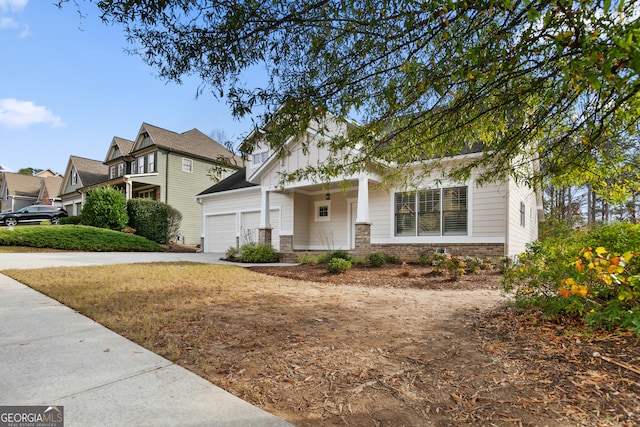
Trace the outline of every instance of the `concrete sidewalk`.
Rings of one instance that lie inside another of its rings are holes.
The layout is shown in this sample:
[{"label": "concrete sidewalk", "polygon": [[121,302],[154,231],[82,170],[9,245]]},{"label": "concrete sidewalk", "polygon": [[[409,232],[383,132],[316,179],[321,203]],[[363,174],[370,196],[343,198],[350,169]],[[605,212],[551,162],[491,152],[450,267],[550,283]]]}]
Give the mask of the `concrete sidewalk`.
[{"label": "concrete sidewalk", "polygon": [[[84,426],[290,426],[292,425],[241,400],[194,374],[149,351],[36,291],[0,273],[0,406],[15,405],[50,405],[64,406],[65,427]],[[2,265],[0,268],[15,268]]]}]

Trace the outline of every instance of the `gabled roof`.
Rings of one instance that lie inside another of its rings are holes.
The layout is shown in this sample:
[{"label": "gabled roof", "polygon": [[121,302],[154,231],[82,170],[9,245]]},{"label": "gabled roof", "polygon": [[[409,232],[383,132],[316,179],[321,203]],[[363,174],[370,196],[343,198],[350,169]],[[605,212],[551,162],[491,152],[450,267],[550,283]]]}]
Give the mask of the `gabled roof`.
[{"label": "gabled roof", "polygon": [[[134,145],[134,142],[126,139],[115,136],[110,145],[105,159],[105,163],[115,159],[125,157],[129,155]],[[119,156],[114,156],[115,152],[119,150]]]},{"label": "gabled roof", "polygon": [[4,179],[5,185],[8,191],[9,195],[22,196],[37,197],[40,190],[42,178],[34,176],[8,172],[4,172]]},{"label": "gabled roof", "polygon": [[57,176],[60,175],[50,170],[52,169],[46,169],[34,174],[34,176],[42,178]]},{"label": "gabled roof", "polygon": [[205,190],[198,194],[196,197],[211,194],[227,191],[245,188],[254,187],[258,185],[258,184],[251,183],[246,180],[246,168],[243,168],[228,177]]},{"label": "gabled roof", "polygon": [[61,184],[63,180],[63,176],[59,175],[49,176],[41,179],[41,190],[39,196],[42,194],[43,190],[45,190],[50,199],[57,198],[60,194]]},{"label": "gabled roof", "polygon": [[148,124],[149,123],[143,123],[139,132],[138,136],[131,152],[137,151],[142,140],[139,136],[146,132],[157,147],[168,150],[191,155],[205,159],[219,162],[223,159],[235,160],[236,164],[240,164],[240,158],[232,153],[223,146],[197,129],[190,130],[181,134]]},{"label": "gabled roof", "polygon": [[[108,166],[100,161],[90,159],[76,156],[70,156],[69,162],[75,169],[82,186],[89,186],[101,183],[108,179]],[[71,176],[71,172],[69,169],[67,176]]]}]

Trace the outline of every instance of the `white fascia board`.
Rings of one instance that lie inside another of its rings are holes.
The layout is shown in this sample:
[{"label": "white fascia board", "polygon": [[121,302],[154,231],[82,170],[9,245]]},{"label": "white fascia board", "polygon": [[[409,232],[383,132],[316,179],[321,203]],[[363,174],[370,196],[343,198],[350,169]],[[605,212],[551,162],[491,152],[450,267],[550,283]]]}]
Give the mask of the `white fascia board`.
[{"label": "white fascia board", "polygon": [[199,200],[215,197],[218,196],[230,195],[247,192],[254,191],[260,191],[262,187],[258,186],[251,186],[253,187],[248,187],[230,190],[207,194],[201,195],[196,195],[194,199]]}]

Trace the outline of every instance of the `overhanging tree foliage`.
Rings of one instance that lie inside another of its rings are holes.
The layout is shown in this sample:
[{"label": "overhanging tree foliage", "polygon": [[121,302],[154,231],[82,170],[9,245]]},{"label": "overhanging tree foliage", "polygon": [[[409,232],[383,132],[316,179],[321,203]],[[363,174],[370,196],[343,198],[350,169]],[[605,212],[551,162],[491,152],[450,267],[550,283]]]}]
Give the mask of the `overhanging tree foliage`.
[{"label": "overhanging tree foliage", "polygon": [[[87,0],[98,5],[106,22],[122,24],[135,51],[165,79],[180,82],[184,75],[197,75],[214,95],[228,99],[234,115],[243,116],[261,109],[260,122],[270,123],[267,139],[275,146],[306,129],[313,119],[329,112],[355,118],[364,126],[352,128],[347,137],[326,142],[332,149],[359,148],[305,173],[324,178],[344,172],[355,172],[370,162],[382,159],[402,172],[415,160],[453,154],[474,143],[483,143],[490,154],[455,172],[466,177],[472,169],[485,170],[481,178],[494,179],[510,175],[534,184],[542,175],[527,166],[537,161],[544,162],[544,175],[572,183],[588,183],[606,193],[605,181],[629,172],[629,143],[636,148],[640,107],[640,26],[637,1],[605,0],[355,0],[300,2],[287,0],[208,1],[204,0]],[[247,70],[265,69],[265,82],[246,82]],[[614,193],[620,194],[637,185],[637,173]]]}]

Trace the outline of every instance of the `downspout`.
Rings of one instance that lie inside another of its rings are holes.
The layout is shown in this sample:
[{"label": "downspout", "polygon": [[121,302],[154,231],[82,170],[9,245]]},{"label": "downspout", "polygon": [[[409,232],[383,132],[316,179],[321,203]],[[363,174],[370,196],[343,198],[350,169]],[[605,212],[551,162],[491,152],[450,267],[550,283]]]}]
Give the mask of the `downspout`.
[{"label": "downspout", "polygon": [[167,153],[165,165],[165,204],[169,204],[168,196],[169,184],[169,167],[170,155],[171,149],[169,148]]}]

